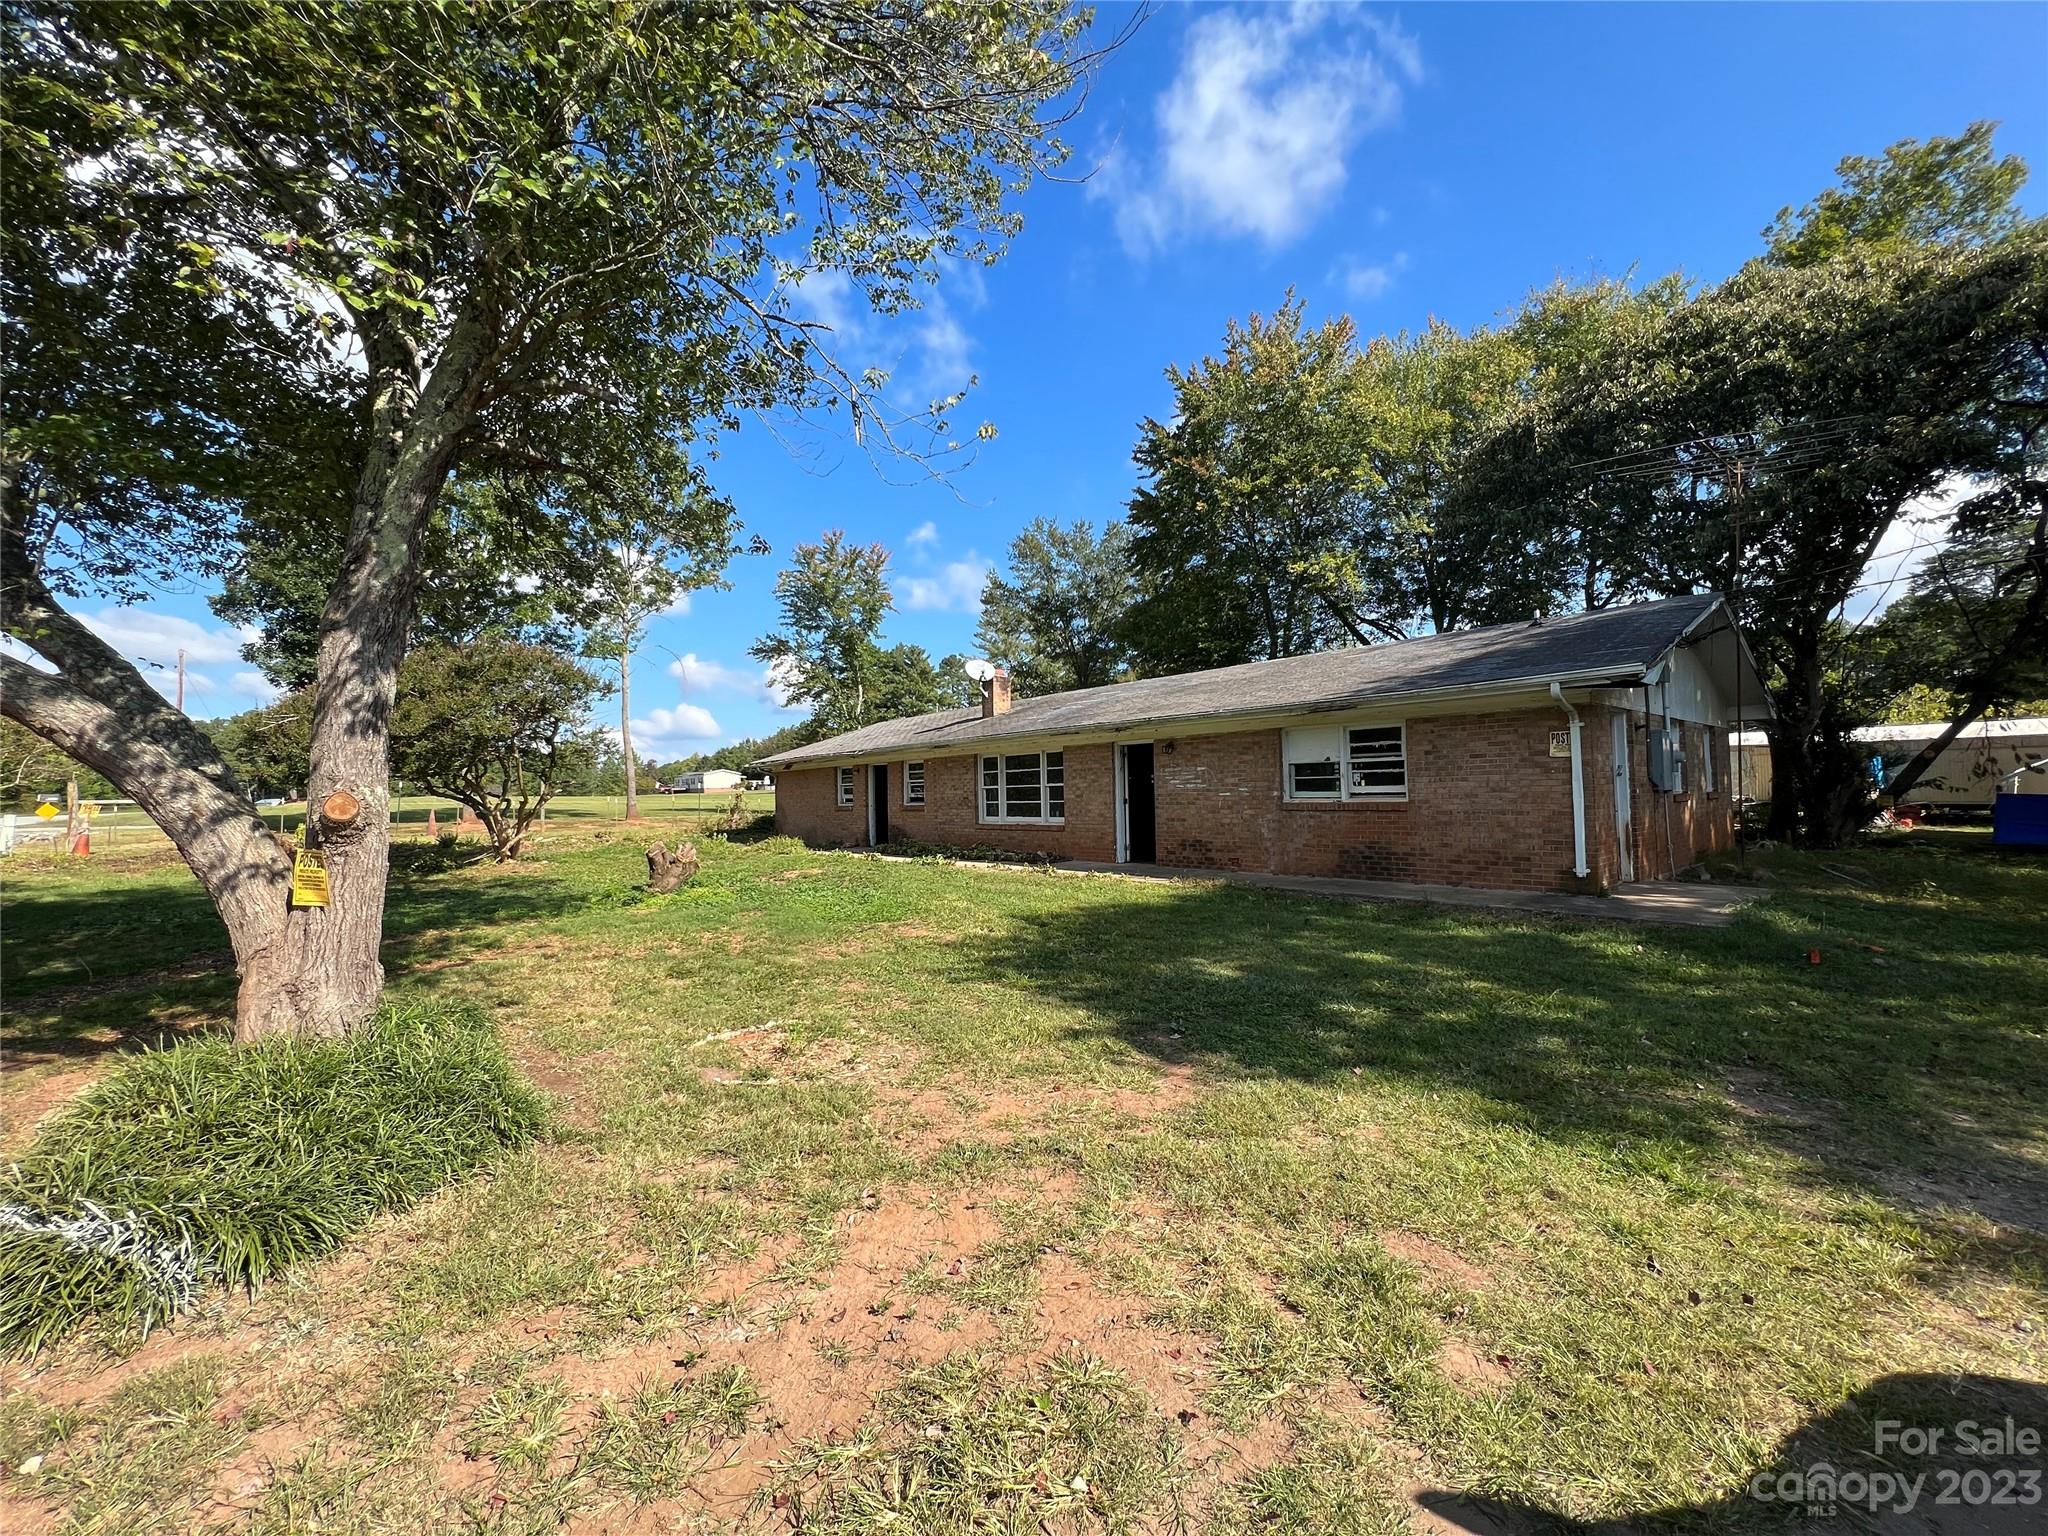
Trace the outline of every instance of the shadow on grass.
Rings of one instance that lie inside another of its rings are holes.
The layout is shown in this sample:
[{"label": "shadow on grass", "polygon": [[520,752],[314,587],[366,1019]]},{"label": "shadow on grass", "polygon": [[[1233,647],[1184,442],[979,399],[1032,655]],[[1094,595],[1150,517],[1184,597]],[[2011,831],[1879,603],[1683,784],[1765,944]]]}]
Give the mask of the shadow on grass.
[{"label": "shadow on grass", "polygon": [[2037,1382],[1981,1375],[1948,1376],[1901,1374],[1879,1378],[1831,1412],[1810,1419],[1782,1441],[1765,1468],[1738,1494],[1706,1503],[1646,1511],[1619,1522],[1584,1523],[1539,1506],[1431,1489],[1415,1496],[1436,1530],[1495,1536],[1550,1531],[1578,1536],[1622,1536],[1631,1532],[1778,1526],[1810,1531],[1869,1531],[1932,1536],[2030,1536],[2042,1528],[2048,1433],[2048,1388]]},{"label": "shadow on grass", "polygon": [[[1578,925],[1499,921],[1421,908],[1362,908],[1217,885],[1186,884],[1164,900],[1088,903],[1018,918],[990,945],[959,948],[952,964],[959,979],[1028,987],[1082,1010],[1134,1049],[1168,1061],[1192,1057],[1248,1078],[1321,1082],[1367,1073],[1467,1095],[1477,1116],[1652,1167],[1674,1161],[1710,1171],[1740,1144],[1765,1143],[1796,1158],[1811,1179],[1927,1215],[1949,1207],[2048,1232],[2048,1184],[2005,1144],[2048,1134],[2048,1045],[2034,1016],[2041,970],[2037,920],[1973,907],[1916,919],[1911,956],[1860,953],[1842,934],[1855,902],[1802,907],[1796,895],[1721,932],[1615,931]],[[1831,923],[1832,968],[1807,965],[1807,930]]]},{"label": "shadow on grass", "polygon": [[[5,998],[5,1044],[9,1066],[20,1066],[132,1050],[229,1023],[237,983],[226,934],[205,894],[179,867],[169,881],[142,880],[76,889],[8,905],[6,960],[0,979]],[[422,958],[438,933],[476,934],[507,926],[562,917],[629,899],[632,885],[626,880],[579,880],[556,866],[519,866],[493,878],[464,878],[463,867],[475,860],[475,844],[461,844],[453,853],[425,843],[396,850],[386,915],[385,946]]]}]

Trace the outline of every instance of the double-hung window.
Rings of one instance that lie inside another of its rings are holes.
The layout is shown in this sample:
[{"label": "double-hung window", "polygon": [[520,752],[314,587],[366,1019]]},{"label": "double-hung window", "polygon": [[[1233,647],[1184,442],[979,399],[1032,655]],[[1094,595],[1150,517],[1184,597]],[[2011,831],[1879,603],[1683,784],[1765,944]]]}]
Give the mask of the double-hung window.
[{"label": "double-hung window", "polygon": [[850,767],[841,767],[836,770],[836,805],[841,808],[850,808],[854,804],[856,768]]},{"label": "double-hung window", "polygon": [[925,763],[921,761],[905,762],[903,778],[903,802],[906,807],[922,807],[925,803]]},{"label": "double-hung window", "polygon": [[1283,732],[1284,796],[1290,800],[1404,800],[1407,796],[1405,729],[1401,724],[1310,727]]},{"label": "double-hung window", "polygon": [[1063,823],[1065,809],[1063,752],[1011,753],[980,758],[981,819],[985,823]]}]

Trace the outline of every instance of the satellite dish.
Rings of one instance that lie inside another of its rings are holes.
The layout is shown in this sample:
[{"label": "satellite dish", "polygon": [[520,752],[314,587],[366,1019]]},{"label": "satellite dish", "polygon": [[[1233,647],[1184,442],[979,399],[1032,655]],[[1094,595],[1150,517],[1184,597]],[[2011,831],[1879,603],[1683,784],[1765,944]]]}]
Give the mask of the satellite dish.
[{"label": "satellite dish", "polygon": [[982,658],[970,658],[965,661],[964,670],[970,678],[978,682],[985,682],[994,676],[996,669],[992,663]]}]

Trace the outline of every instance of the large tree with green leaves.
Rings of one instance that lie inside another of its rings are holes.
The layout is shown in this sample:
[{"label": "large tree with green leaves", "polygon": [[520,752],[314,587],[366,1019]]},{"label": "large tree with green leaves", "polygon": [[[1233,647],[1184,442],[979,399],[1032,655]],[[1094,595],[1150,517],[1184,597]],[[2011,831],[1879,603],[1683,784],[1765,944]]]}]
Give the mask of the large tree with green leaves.
[{"label": "large tree with green leaves", "polygon": [[[1555,394],[1523,475],[1545,498],[1589,497],[1633,537],[1641,583],[1655,591],[1718,590],[1733,592],[1751,643],[1772,681],[1773,835],[1831,844],[1855,829],[1867,804],[1851,730],[1860,720],[1853,701],[1837,684],[1839,613],[1858,590],[1882,538],[1915,504],[1964,476],[1979,481],[1985,507],[2039,504],[2048,395],[2048,229],[2009,218],[2010,177],[2004,164],[1939,141],[1893,147],[1881,173],[1861,170],[1842,198],[1819,200],[1807,216],[1841,229],[1877,228],[1884,238],[1836,240],[1821,252],[1782,220],[1773,243],[1799,260],[1761,259],[1626,339],[1591,373]],[[1923,222],[1949,237],[1940,244],[1914,240],[1886,175],[1939,205]],[[1986,179],[1987,185],[1954,187],[1953,177]]]},{"label": "large tree with green leaves", "polygon": [[1579,584],[1596,584],[1584,567],[1603,558],[1590,539],[1574,542],[1538,498],[1472,487],[1473,466],[1559,371],[1584,369],[1610,319],[1638,301],[1632,294],[1559,290],[1515,323],[1465,331],[1435,321],[1418,333],[1376,338],[1362,348],[1346,318],[1308,327],[1300,301],[1290,296],[1274,316],[1229,324],[1222,354],[1168,374],[1176,396],[1170,422],[1147,421],[1135,457],[1147,480],[1131,504],[1132,548],[1143,592],[1125,627],[1144,671],[1289,654],[1346,639],[1361,643],[1526,616],[1555,607]]},{"label": "large tree with green leaves", "polygon": [[[865,443],[894,440],[875,380],[837,369],[794,298],[806,273],[843,273],[883,309],[906,306],[946,255],[987,256],[1017,227],[1009,192],[1058,154],[1047,113],[1074,82],[1084,17],[1051,0],[969,5],[821,0],[563,0],[559,5],[363,6],[344,0],[221,0],[177,6],[42,0],[13,7],[0,151],[10,192],[8,265],[24,261],[38,296],[7,340],[33,387],[11,388],[0,474],[0,568],[9,630],[56,667],[50,675],[0,657],[6,713],[112,777],[166,829],[219,907],[242,973],[237,1036],[346,1031],[375,1004],[388,848],[388,738],[398,673],[423,582],[422,547],[452,476],[497,482],[526,520],[537,562],[594,548],[592,513],[622,503],[692,515],[690,439],[754,409],[793,403],[838,406]],[[318,625],[308,836],[328,852],[332,905],[291,909],[288,862],[212,745],[60,604],[68,574],[82,586],[134,572],[138,546],[182,570],[225,557],[249,530],[291,521],[295,500],[340,495],[349,509]],[[58,311],[82,259],[133,290],[131,335],[161,326],[149,402],[100,389],[81,428],[61,385],[96,342]],[[199,443],[195,457],[155,458],[133,446],[152,422]],[[318,454],[291,451],[299,421],[315,423]]]},{"label": "large tree with green leaves", "polygon": [[1355,328],[1343,317],[1310,328],[1301,301],[1290,293],[1275,314],[1228,322],[1222,352],[1166,371],[1175,400],[1170,418],[1144,420],[1133,456],[1144,480],[1129,504],[1132,554],[1142,593],[1126,628],[1141,670],[1154,673],[1295,654],[1346,637],[1361,641],[1400,634],[1399,624],[1360,610],[1357,594],[1370,582],[1348,537],[1370,471],[1353,437],[1352,399],[1359,365]]},{"label": "large tree with green leaves", "polygon": [[888,583],[888,552],[880,543],[851,544],[841,530],[831,530],[816,543],[799,543],[792,552],[792,564],[778,575],[775,587],[781,626],[755,643],[750,654],[766,664],[788,702],[809,707],[822,735],[851,730],[880,717],[872,713],[871,695],[878,682],[878,630],[894,603]]},{"label": "large tree with green leaves", "polygon": [[1006,572],[989,574],[975,640],[985,657],[1007,668],[1018,696],[1031,696],[1112,683],[1126,675],[1130,664],[1124,618],[1138,595],[1128,529],[1121,523],[1109,523],[1098,536],[1086,520],[1064,528],[1049,518],[1038,518],[1017,535],[1009,547]]}]

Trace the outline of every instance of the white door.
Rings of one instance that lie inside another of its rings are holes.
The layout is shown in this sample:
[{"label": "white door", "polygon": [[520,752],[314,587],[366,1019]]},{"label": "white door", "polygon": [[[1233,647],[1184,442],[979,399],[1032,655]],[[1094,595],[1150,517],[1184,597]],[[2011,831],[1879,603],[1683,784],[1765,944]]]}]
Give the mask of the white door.
[{"label": "white door", "polygon": [[1616,833],[1620,862],[1619,879],[1625,883],[1636,879],[1631,836],[1631,779],[1629,757],[1629,719],[1624,712],[1617,710],[1612,717],[1613,747],[1612,753],[1614,790],[1613,797]]}]

